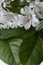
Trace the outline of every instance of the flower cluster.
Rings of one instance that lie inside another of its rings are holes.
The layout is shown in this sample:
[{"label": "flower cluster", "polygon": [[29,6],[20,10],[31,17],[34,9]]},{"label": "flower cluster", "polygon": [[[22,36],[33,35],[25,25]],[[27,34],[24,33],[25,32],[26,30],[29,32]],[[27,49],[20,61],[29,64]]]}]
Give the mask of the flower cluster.
[{"label": "flower cluster", "polygon": [[[10,3],[10,1],[15,1],[13,0],[9,0],[9,2],[8,2],[4,0],[0,0],[0,28],[4,28],[5,30],[5,28],[10,29],[8,28],[13,28],[24,27],[27,31],[31,26],[35,27],[36,30],[43,28],[43,2],[41,2],[38,0],[39,1],[36,0],[31,2],[30,0],[26,0],[28,3],[29,1],[29,6],[25,5],[27,6],[21,8],[20,13],[20,14],[15,13],[8,11],[7,12],[4,8],[3,10],[3,7],[6,7],[6,3]],[[20,2],[23,2],[25,0],[20,0]],[[3,6],[2,8],[2,4],[3,2]]]}]

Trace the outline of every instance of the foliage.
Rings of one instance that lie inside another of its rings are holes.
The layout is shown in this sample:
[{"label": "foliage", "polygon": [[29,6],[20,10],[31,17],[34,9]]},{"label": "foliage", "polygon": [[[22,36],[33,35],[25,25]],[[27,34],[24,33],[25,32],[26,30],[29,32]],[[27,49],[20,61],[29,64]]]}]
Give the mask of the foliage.
[{"label": "foliage", "polygon": [[[32,27],[28,30],[23,29],[25,28],[18,28],[10,29],[12,28],[8,29],[0,29],[0,59],[1,59],[5,62],[10,65],[39,65],[43,60],[43,29],[39,31],[37,31]],[[30,4],[25,1],[27,0],[24,0],[23,4],[22,2],[19,1],[21,0],[16,0],[12,2],[11,0],[10,5],[12,7],[9,7],[8,3],[5,9],[6,9],[6,8],[15,13],[20,13],[20,9],[26,5]]]},{"label": "foliage", "polygon": [[[43,30],[37,31],[33,28],[32,27],[28,30],[23,29],[25,28],[11,29],[0,29],[0,59],[1,59],[10,65],[21,65],[19,64],[26,65],[35,65],[40,64],[40,63],[43,59]],[[22,31],[22,32],[21,33],[21,31]]]}]

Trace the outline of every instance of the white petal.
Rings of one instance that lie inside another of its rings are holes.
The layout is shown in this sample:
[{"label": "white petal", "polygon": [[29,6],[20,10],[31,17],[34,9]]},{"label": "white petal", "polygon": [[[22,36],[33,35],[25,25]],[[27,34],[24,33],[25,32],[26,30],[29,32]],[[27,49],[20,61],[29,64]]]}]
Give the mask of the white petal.
[{"label": "white petal", "polygon": [[14,21],[12,27],[14,28],[18,28],[18,21]]},{"label": "white petal", "polygon": [[25,0],[28,2],[30,2],[30,0]]},{"label": "white petal", "polygon": [[39,20],[35,17],[33,15],[32,21],[32,25],[33,27],[37,27],[39,24]]},{"label": "white petal", "polygon": [[20,0],[20,2],[23,2],[25,0]]},{"label": "white petal", "polygon": [[24,14],[24,8],[21,8],[21,12],[20,10],[21,14]]},{"label": "white petal", "polygon": [[0,7],[1,5],[4,1],[5,0],[0,0]]},{"label": "white petal", "polygon": [[0,28],[3,28],[2,24],[1,23]]},{"label": "white petal", "polygon": [[43,14],[43,2],[41,2],[40,4],[39,2],[39,6],[41,13],[42,16]]},{"label": "white petal", "polygon": [[31,24],[31,21],[27,22],[24,26],[24,27],[26,30],[30,28]]},{"label": "white petal", "polygon": [[23,19],[24,21],[24,16],[22,15],[18,15],[18,26],[21,27],[22,27],[24,23]]},{"label": "white petal", "polygon": [[32,2],[31,4],[30,2],[29,7],[31,8],[35,7]]},{"label": "white petal", "polygon": [[7,23],[8,27],[14,28],[18,28],[18,21],[14,21],[16,20],[12,21],[11,23],[11,21]]},{"label": "white petal", "polygon": [[40,2],[40,0],[35,0],[36,2]]},{"label": "white petal", "polygon": [[3,27],[1,28],[8,29],[9,29],[9,26],[6,24],[5,24],[1,26]]}]

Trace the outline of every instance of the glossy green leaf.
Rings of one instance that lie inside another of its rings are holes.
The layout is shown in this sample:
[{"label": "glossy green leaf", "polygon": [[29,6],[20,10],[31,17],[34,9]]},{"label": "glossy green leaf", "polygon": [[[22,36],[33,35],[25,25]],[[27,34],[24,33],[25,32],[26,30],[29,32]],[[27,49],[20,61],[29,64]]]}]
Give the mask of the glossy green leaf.
[{"label": "glossy green leaf", "polygon": [[26,65],[39,65],[42,61],[43,52],[42,45],[40,41],[40,39],[35,46],[27,62]]},{"label": "glossy green leaf", "polygon": [[[29,32],[22,28],[18,28],[16,29],[0,29],[0,39],[7,39],[11,37],[21,37],[27,33]],[[21,33],[21,31],[22,31],[22,32]]]},{"label": "glossy green leaf", "polygon": [[[11,65],[21,65],[19,64],[26,65],[36,65],[41,64],[39,63],[43,60],[42,56],[43,58],[43,43],[42,42],[43,38],[42,33],[43,35],[43,31],[40,31],[40,33],[35,31],[34,28],[30,28],[29,30],[25,30],[24,28],[20,28],[16,29],[1,29],[0,32],[0,59],[1,59],[7,63]],[[21,31],[22,31],[22,32],[21,33]],[[39,37],[39,35],[40,35],[40,36]],[[39,41],[38,42],[38,40],[39,40]]]},{"label": "glossy green leaf", "polygon": [[[27,37],[26,36],[22,43],[20,49],[22,50],[20,51],[20,59],[21,59],[21,61],[23,63],[23,65],[26,65],[27,60],[27,62],[35,46],[38,39],[38,37],[36,36],[36,34],[34,34],[34,32],[31,32],[30,35],[28,35]],[[37,38],[36,38],[37,37]]]},{"label": "glossy green leaf", "polygon": [[30,35],[31,31],[32,33],[32,34],[36,32],[34,28],[30,28],[29,30],[25,30],[24,28],[15,28],[13,29],[0,29],[0,39],[7,39],[13,37],[22,38],[26,35]]},{"label": "glossy green leaf", "polygon": [[4,61],[8,64],[13,65],[19,65],[20,62],[19,55],[20,48],[19,48],[21,44],[22,40],[23,39],[10,39],[8,40],[0,40],[0,59],[2,59]]},{"label": "glossy green leaf", "polygon": [[43,30],[42,28],[39,32],[38,37],[39,35],[39,39],[43,40]]},{"label": "glossy green leaf", "polygon": [[23,65],[39,65],[42,60],[43,56],[43,55],[42,42],[40,40],[37,42],[38,37],[37,40],[33,35],[31,38],[31,36],[27,38],[23,41],[23,42],[20,48],[21,48],[20,54],[20,58]]}]

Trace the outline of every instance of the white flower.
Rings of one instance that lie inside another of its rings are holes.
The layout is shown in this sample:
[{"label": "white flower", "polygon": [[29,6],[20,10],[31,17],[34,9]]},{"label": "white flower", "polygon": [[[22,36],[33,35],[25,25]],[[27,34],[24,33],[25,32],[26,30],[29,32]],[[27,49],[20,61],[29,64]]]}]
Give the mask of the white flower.
[{"label": "white flower", "polygon": [[[26,30],[29,29],[32,26],[34,27],[37,29],[39,28],[39,24],[41,23],[39,22],[38,17],[42,17],[43,18],[42,16],[43,16],[43,8],[42,8],[42,4],[41,5],[39,1],[37,2],[37,0],[35,0],[35,2],[29,4],[29,6],[26,6],[24,8],[21,8],[21,14],[19,14],[18,15],[8,11],[8,12],[4,10],[2,7],[0,7],[0,28],[4,28],[4,29],[6,28],[9,29],[9,26],[10,28],[18,28],[18,25],[19,27],[24,27]],[[4,3],[8,3],[3,0],[4,1]],[[41,11],[41,15],[39,13]],[[27,1],[30,1],[30,0],[27,0]],[[21,15],[21,14],[23,14]],[[41,10],[40,9],[41,9]],[[39,14],[39,15],[38,14]]]},{"label": "white flower", "polygon": [[40,0],[35,0],[35,2],[40,2]]},{"label": "white flower", "polygon": [[18,27],[17,23],[18,25],[17,20],[17,15],[11,12],[9,12],[5,11],[1,6],[0,13],[0,28],[7,28],[11,27],[12,28],[16,27],[17,28]]},{"label": "white flower", "polygon": [[25,0],[28,2],[30,2],[30,0]]},{"label": "white flower", "polygon": [[0,12],[0,23],[7,23],[7,21],[11,21],[13,17],[13,15],[9,12],[7,12],[3,10]]},{"label": "white flower", "polygon": [[4,1],[5,0],[0,0],[0,7],[1,5]]},{"label": "white flower", "polygon": [[36,15],[35,17],[33,13],[32,18],[32,25],[33,27],[37,27],[38,26],[40,22],[39,21],[36,17]]},{"label": "white flower", "polygon": [[18,24],[21,28],[23,25],[25,29],[29,29],[31,25],[36,28],[39,24],[39,20],[35,17],[37,16],[35,15],[33,10],[31,10],[31,8],[26,6],[25,9],[22,9],[21,13],[25,15],[26,16],[20,15],[19,16]]},{"label": "white flower", "polygon": [[33,27],[37,27],[39,24],[39,20],[33,15],[34,16],[30,19],[29,20],[29,16],[25,16],[19,15],[18,25],[19,27],[23,27],[23,25],[25,29],[29,29],[32,24]]},{"label": "white flower", "polygon": [[8,24],[8,27],[13,28],[18,28],[18,22],[16,21],[12,21],[14,22],[8,22],[7,26]]},{"label": "white flower", "polygon": [[[37,18],[43,19],[43,2],[40,2],[40,1],[37,2],[37,0],[34,3],[32,3],[33,6],[35,7],[33,8],[35,13],[37,17]],[[31,5],[31,4],[30,5]]]},{"label": "white flower", "polygon": [[26,25],[27,21],[29,18],[28,16],[18,15],[18,25],[19,27],[23,27],[25,23]]},{"label": "white flower", "polygon": [[[6,7],[8,3],[9,5],[11,1],[15,1],[13,0],[4,0],[3,5],[3,7]],[[9,6],[10,8],[10,5]]]}]

